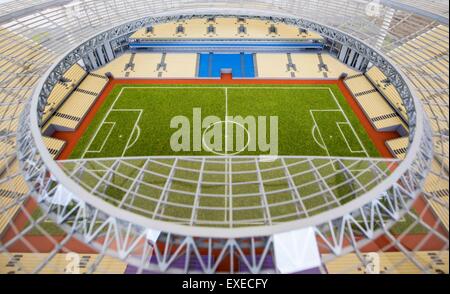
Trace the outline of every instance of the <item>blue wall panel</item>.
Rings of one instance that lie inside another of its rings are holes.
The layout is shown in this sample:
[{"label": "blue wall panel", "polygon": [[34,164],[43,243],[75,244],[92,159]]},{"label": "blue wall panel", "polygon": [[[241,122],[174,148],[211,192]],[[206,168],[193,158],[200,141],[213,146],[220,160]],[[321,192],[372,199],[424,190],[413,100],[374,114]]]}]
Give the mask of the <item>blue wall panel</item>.
[{"label": "blue wall panel", "polygon": [[220,77],[222,69],[231,69],[232,71],[233,77],[241,78],[245,77],[250,78],[255,77],[253,57],[253,54],[242,53],[240,54],[232,54],[210,53],[205,54],[200,54],[199,73],[199,77]]}]

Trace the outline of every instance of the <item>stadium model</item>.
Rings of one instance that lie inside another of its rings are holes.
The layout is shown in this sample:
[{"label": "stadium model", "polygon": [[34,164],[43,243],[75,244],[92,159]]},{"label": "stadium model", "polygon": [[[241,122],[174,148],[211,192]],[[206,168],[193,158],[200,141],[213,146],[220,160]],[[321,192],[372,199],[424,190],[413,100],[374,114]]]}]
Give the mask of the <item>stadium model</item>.
[{"label": "stadium model", "polygon": [[0,273],[419,273],[448,273],[449,156],[448,151],[449,92],[448,1],[403,0],[393,1],[340,0],[224,1],[82,0],[0,1]]}]

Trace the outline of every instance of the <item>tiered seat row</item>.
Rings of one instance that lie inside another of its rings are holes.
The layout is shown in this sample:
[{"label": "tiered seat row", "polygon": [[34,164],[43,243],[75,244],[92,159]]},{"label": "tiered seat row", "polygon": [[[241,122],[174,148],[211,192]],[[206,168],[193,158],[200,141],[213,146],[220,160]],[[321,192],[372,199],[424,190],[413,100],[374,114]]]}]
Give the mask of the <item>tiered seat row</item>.
[{"label": "tiered seat row", "polygon": [[[0,213],[0,237],[4,231],[7,227],[11,219],[15,216],[19,209],[21,204],[19,201],[28,191],[27,184],[22,176],[18,175],[20,171],[19,162],[16,160],[9,165],[8,170],[8,176],[11,177],[8,181],[0,181],[0,210],[2,210]],[[3,177],[2,180],[6,180]],[[7,173],[3,172],[6,173],[2,177]]]},{"label": "tiered seat row", "polygon": [[57,158],[63,149],[65,147],[66,143],[65,141],[54,138],[44,136],[43,139],[44,143],[47,148],[49,152],[53,157],[55,159]]},{"label": "tiered seat row", "polygon": [[0,236],[20,208],[22,198],[28,191],[27,184],[21,176],[17,176],[20,172],[19,165],[14,151],[15,147],[15,137],[19,122],[19,117],[24,107],[31,96],[35,85],[41,77],[37,73],[43,65],[52,60],[53,54],[45,48],[35,42],[34,41],[7,29],[0,27],[0,82],[1,86],[0,97],[0,147]]},{"label": "tiered seat row", "polygon": [[350,76],[345,81],[346,86],[352,93],[352,94],[376,130],[381,131],[397,131],[404,136],[408,131],[407,127],[400,117],[383,97],[373,86],[367,78],[363,75],[355,76]]},{"label": "tiered seat row", "polygon": [[296,78],[324,78],[328,77],[326,71],[327,73],[327,66],[323,67],[319,66],[320,62],[318,54],[304,53],[306,54],[291,54],[292,61],[295,65],[296,69]]},{"label": "tiered seat row", "polygon": [[257,72],[258,77],[263,78],[291,78],[295,74],[295,70],[287,66],[289,62],[288,59],[287,54],[276,54],[268,53],[260,54],[256,54]]},{"label": "tiered seat row", "polygon": [[441,165],[435,158],[432,163],[431,172],[426,179],[424,187],[425,195],[428,202],[435,215],[438,217],[442,224],[448,232],[449,226],[449,191],[448,180],[449,176],[447,171],[441,169]]},{"label": "tiered seat row", "polygon": [[124,77],[125,75],[125,65],[128,64],[131,56],[131,53],[124,53],[102,67],[93,72],[100,75],[104,75],[109,72],[113,74],[116,77]]},{"label": "tiered seat row", "polygon": [[[196,78],[198,59],[197,54],[187,53],[135,53],[131,54],[127,53],[122,55],[103,67],[94,72],[103,76],[108,72],[112,73],[114,77],[119,78]],[[344,72],[350,75],[358,74],[358,72],[325,53],[320,54],[304,53],[281,54],[279,53],[257,53],[255,60],[256,76],[263,78],[290,78],[313,79],[322,79],[326,78],[337,79]]]},{"label": "tiered seat row", "polygon": [[[10,121],[13,121],[18,118],[25,104],[24,102],[28,99],[32,93],[31,86],[34,85],[39,78],[36,76],[27,76],[8,81],[8,77],[3,81],[0,80],[0,83],[2,83],[2,88],[0,92],[0,112],[2,119],[6,124],[10,124]],[[0,76],[2,73],[2,69],[0,66]],[[0,120],[0,126],[2,123]]]},{"label": "tiered seat row", "polygon": [[6,139],[2,141],[0,141],[0,148],[1,152],[0,157],[0,174],[4,172],[4,171],[14,158],[12,155],[15,153],[15,140],[13,139]]},{"label": "tiered seat row", "polygon": [[55,130],[66,131],[74,131],[78,126],[86,115],[108,82],[107,77],[99,77],[96,75],[89,74],[76,90],[75,90],[58,110],[54,114],[48,121],[43,128],[43,135],[51,135]]},{"label": "tiered seat row", "polygon": [[437,158],[442,165],[448,170],[449,164],[449,156],[448,158],[449,145],[448,136],[447,138],[443,137],[445,138],[435,138],[435,158]]},{"label": "tiered seat row", "polygon": [[[69,270],[78,270],[74,273],[86,274],[97,263],[94,269],[94,273],[105,274],[124,274],[127,264],[109,256],[100,256],[96,254],[79,254],[79,264],[73,267],[69,267],[71,259],[67,254],[60,253],[52,257],[46,265],[38,272],[41,274],[53,274],[70,273]],[[8,255],[4,254],[0,256],[0,274],[23,274],[32,273],[49,257],[49,253],[9,253]],[[99,262],[97,260],[101,258]]]},{"label": "tiered seat row", "polygon": [[316,33],[302,30],[294,26],[265,20],[218,17],[205,20],[203,18],[179,20],[178,22],[173,22],[157,24],[152,27],[144,28],[138,31],[130,37],[131,39],[144,40],[183,38],[184,39],[234,39],[238,38],[259,39],[271,39],[322,40],[322,37]]},{"label": "tiered seat row", "polygon": [[434,137],[435,149],[435,156],[448,171],[449,167],[448,138],[447,134],[449,130],[448,125],[449,118],[448,105],[448,99],[449,77],[448,73],[449,63],[448,57],[449,39],[449,30],[448,26],[438,25],[415,38],[398,47],[394,48],[388,54],[396,63],[402,65],[403,71],[407,73],[409,78],[413,84],[418,85],[416,92],[422,101],[423,108],[429,118],[434,134],[445,134],[441,137],[438,135]]},{"label": "tiered seat row", "polygon": [[432,165],[432,171],[427,177],[425,183],[425,197],[435,215],[440,219],[441,223],[448,231],[449,217],[449,190],[448,181],[449,177],[448,172],[449,167],[448,128],[449,115],[448,108],[448,92],[449,82],[448,69],[449,65],[448,54],[449,45],[448,40],[449,31],[448,26],[439,25],[425,32],[417,37],[394,49],[388,55],[397,63],[403,65],[403,70],[407,73],[410,80],[415,84],[420,86],[416,91],[419,97],[422,101],[423,109],[427,113],[434,135],[434,159]]},{"label": "tiered seat row", "polygon": [[[333,274],[342,274],[340,273],[351,274],[384,273],[395,274],[419,274],[423,271],[418,267],[401,252],[384,252],[382,253],[364,253],[362,255],[367,265],[364,264],[356,254],[352,253],[337,258],[325,264],[328,273]],[[439,274],[440,273],[449,273],[449,258],[448,251],[422,251],[418,252],[414,252],[414,258],[418,260],[423,265],[427,265],[430,272]]]},{"label": "tiered seat row", "polygon": [[439,219],[441,223],[445,228],[448,232],[449,230],[449,196],[442,196],[444,197],[440,197],[437,199],[432,199],[428,200],[429,204],[434,213]]},{"label": "tiered seat row", "polygon": [[47,134],[48,127],[54,126],[58,129],[65,131],[74,131],[82,120],[96,99],[96,97],[92,95],[79,92],[74,92],[58,111],[55,113],[44,128],[44,134]]},{"label": "tiered seat row", "polygon": [[108,78],[105,76],[101,76],[94,74],[89,74],[78,87],[76,91],[81,90],[88,92],[89,94],[98,96],[101,93],[108,81]]},{"label": "tiered seat row", "polygon": [[[352,253],[335,259],[325,264],[326,271],[330,274],[336,274],[343,273],[350,274],[385,273],[396,274],[400,273],[405,274],[418,274],[423,272],[401,252],[384,252],[382,253],[363,253],[362,255],[368,266],[364,265],[357,255]],[[38,273],[45,274],[56,274],[74,269],[68,269],[68,254],[60,253],[50,258],[48,253],[10,253],[8,254],[0,255],[0,274],[20,274],[31,273],[37,269],[45,259],[49,259],[49,262]],[[122,274],[126,272],[127,268],[127,264],[114,258],[107,256],[100,256],[96,254],[79,254],[79,263],[77,268],[80,274],[87,273],[93,269],[93,273],[104,274]],[[444,273],[448,274],[448,266],[449,262],[448,251],[434,252],[436,251],[422,251],[418,252],[414,252],[414,256],[422,264],[427,266],[430,272],[435,273]],[[97,266],[93,267],[97,262]]]},{"label": "tiered seat row", "polygon": [[[440,163],[435,160],[433,160],[431,168],[432,172],[426,180],[425,182],[425,186],[424,188],[425,192],[436,195],[436,196],[441,197],[449,196],[448,175],[449,174],[445,171],[441,171],[441,167]],[[443,176],[443,177],[436,176],[441,174],[442,172]],[[447,178],[447,181],[442,178]]]},{"label": "tiered seat row", "polygon": [[79,64],[75,64],[63,75],[63,79],[57,83],[48,98],[47,104],[44,110],[43,117],[43,121],[47,121],[47,120],[61,105],[65,100],[71,93],[80,83],[85,77],[87,73]]},{"label": "tiered seat row", "polygon": [[167,64],[166,70],[162,72],[161,77],[188,78],[196,77],[197,54],[192,54],[186,53],[188,54],[167,54],[165,59],[165,63]]},{"label": "tiered seat row", "polygon": [[360,93],[366,91],[375,90],[375,89],[368,79],[363,76],[365,75],[356,74],[358,75],[352,76],[348,76],[345,81],[345,83],[349,89],[352,93]]},{"label": "tiered seat row", "polygon": [[[400,64],[411,64],[411,66],[405,69],[413,74],[409,77],[414,81],[419,81],[423,80],[427,82],[422,85],[430,89],[430,90],[448,87],[448,71],[449,61],[446,57],[448,54],[448,46],[449,48],[448,37],[449,31],[447,26],[439,25],[397,48],[393,50],[389,53],[389,56]],[[446,76],[441,74],[447,72]],[[430,58],[430,56],[434,56],[434,58]]]},{"label": "tiered seat row", "polygon": [[381,70],[377,67],[373,65],[366,73],[366,75],[371,82],[375,85],[378,90],[397,111],[401,115],[404,120],[408,119],[405,106],[399,94],[394,85],[391,84],[389,80]]},{"label": "tiered seat row", "polygon": [[162,64],[162,53],[152,54],[154,53],[147,54],[143,53],[141,54],[135,54],[134,60],[134,64],[135,64],[134,68],[129,68],[125,73],[124,77],[131,78],[141,78],[150,77],[155,78],[158,76],[157,71],[158,64]]},{"label": "tiered seat row", "polygon": [[[4,88],[11,88],[7,83],[23,83],[25,80],[36,77],[28,77],[18,78],[16,75],[30,71],[39,66],[39,63],[48,58],[51,54],[49,51],[31,40],[24,37],[12,31],[0,27],[0,55],[9,57],[0,59],[0,80],[3,84],[3,86],[7,85],[9,86]],[[17,44],[23,44],[23,46],[18,47]],[[10,74],[14,72],[14,76]]]},{"label": "tiered seat row", "polygon": [[319,56],[323,59],[323,63],[326,65],[328,78],[335,78],[335,79],[339,78],[342,73],[347,73],[345,74],[352,75],[360,73],[356,70],[343,63],[335,57],[329,54],[323,53]]},{"label": "tiered seat row", "polygon": [[404,159],[406,155],[407,149],[409,145],[409,138],[407,137],[400,137],[402,138],[398,138],[386,141],[386,145],[390,151],[395,157],[400,159]]},{"label": "tiered seat row", "polygon": [[323,78],[337,79],[343,72],[352,75],[357,74],[357,71],[349,67],[327,53],[316,54],[318,53],[293,53],[289,54],[273,53],[257,53],[256,56],[258,77],[265,78],[289,78],[312,79],[325,79]]},{"label": "tiered seat row", "polygon": [[108,72],[111,72],[115,78],[133,78],[137,79],[154,78],[195,78],[196,74],[197,58],[197,54],[189,53],[138,53],[128,54],[129,53],[122,55],[105,66],[95,71],[96,74],[104,75]]}]

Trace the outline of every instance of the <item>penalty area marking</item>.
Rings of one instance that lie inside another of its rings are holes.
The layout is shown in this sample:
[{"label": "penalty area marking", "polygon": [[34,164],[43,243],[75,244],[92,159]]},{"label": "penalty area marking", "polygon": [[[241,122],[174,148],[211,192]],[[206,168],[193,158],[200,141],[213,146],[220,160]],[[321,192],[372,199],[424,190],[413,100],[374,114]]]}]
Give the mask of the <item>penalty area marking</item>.
[{"label": "penalty area marking", "polygon": [[328,88],[328,89],[336,104],[339,108],[345,119],[347,123],[350,127],[355,135],[360,145],[361,146],[363,147],[366,157],[370,157],[364,145],[361,141],[354,128],[344,111],[338,100],[335,95],[331,89],[332,88]]},{"label": "penalty area marking", "polygon": [[103,141],[101,146],[99,150],[90,150],[91,144],[92,146],[93,141],[91,142],[87,149],[86,153],[101,153],[114,128],[116,124],[115,122],[106,122],[100,127],[103,127],[103,125],[112,125],[107,135]]},{"label": "penalty area marking", "polygon": [[[314,112],[341,112],[344,117],[346,121],[344,122],[336,122],[337,128],[341,134],[347,146],[348,150],[352,153],[364,153],[365,157],[370,157],[368,153],[356,132],[342,109],[317,109],[313,110],[309,110],[314,123],[312,130],[314,140],[318,146],[327,151],[328,156],[331,156],[321,133],[320,127],[316,121],[314,116]],[[352,150],[348,141],[346,137],[340,127],[340,124],[344,124],[349,125],[359,144],[363,149],[359,151]],[[314,134],[314,128],[316,128],[319,134],[322,144],[318,141]]]},{"label": "penalty area marking", "polygon": [[[343,131],[342,130],[341,125],[348,125],[348,123],[346,122],[336,122],[337,127],[339,130],[348,148],[351,153],[366,153],[366,151],[359,141],[358,139],[358,143],[362,148],[359,150],[352,150],[352,149]],[[354,133],[355,137],[357,137],[356,133],[355,135]]]},{"label": "penalty area marking", "polygon": [[[122,88],[112,104],[103,118],[101,122],[97,128],[94,134],[90,139],[88,145],[89,146],[90,146],[98,134],[102,126],[105,122],[107,118],[113,109],[115,105],[119,99],[122,95],[124,90],[124,88]],[[84,158],[85,157],[87,152],[88,152],[88,148],[86,148],[81,157],[82,158]]]},{"label": "penalty area marking", "polygon": [[[141,129],[138,126],[138,124],[140,120],[144,110],[142,109],[112,109],[111,112],[139,112],[138,118],[135,121],[132,131],[124,148],[121,156],[124,157],[127,150],[133,146],[130,146],[130,142],[133,136],[135,129],[137,128]],[[136,144],[136,143],[140,136],[140,132],[139,131],[139,136],[133,143],[133,145]]]},{"label": "penalty area marking", "polygon": [[[310,113],[314,123],[313,129],[312,129],[314,141],[323,149],[324,149],[329,157],[331,157],[330,153],[323,138],[320,128],[316,121],[314,116],[314,112],[338,112],[341,110],[335,109],[326,109],[322,110],[310,110]],[[321,141],[322,141],[322,144],[319,143],[314,134],[314,127],[317,130]]]}]

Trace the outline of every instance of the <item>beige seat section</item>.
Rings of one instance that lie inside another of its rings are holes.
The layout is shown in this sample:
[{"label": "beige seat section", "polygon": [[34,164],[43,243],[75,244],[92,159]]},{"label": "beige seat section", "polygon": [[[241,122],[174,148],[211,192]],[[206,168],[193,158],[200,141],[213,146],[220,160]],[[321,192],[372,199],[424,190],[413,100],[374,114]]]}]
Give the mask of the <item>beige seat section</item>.
[{"label": "beige seat section", "polygon": [[166,56],[165,62],[167,66],[165,71],[162,73],[161,77],[180,78],[195,78],[196,74],[197,58],[197,54],[168,53]]},{"label": "beige seat section", "polygon": [[48,98],[46,107],[45,107],[43,115],[43,121],[47,121],[48,118],[58,109],[71,93],[80,83],[86,76],[87,72],[78,64],[74,64],[63,76],[63,80],[58,82],[54,87]]},{"label": "beige seat section", "polygon": [[[400,252],[384,252],[380,253],[376,252],[370,253],[363,253],[362,257],[366,262],[365,266],[356,254],[352,253],[333,259],[325,264],[328,273],[333,274],[339,274],[341,273],[350,274],[387,273],[392,274],[418,274],[423,273],[421,268],[417,267],[407,256]],[[449,258],[448,251],[421,251],[417,252],[410,252],[421,264],[426,265],[431,273],[449,273]]]},{"label": "beige seat section", "polygon": [[[308,31],[301,33],[298,27],[282,23],[278,23],[266,20],[258,19],[246,19],[242,22],[235,17],[216,17],[213,22],[206,19],[186,19],[173,22],[157,24],[153,26],[153,32],[149,31],[145,28],[139,30],[130,37],[131,39],[148,40],[175,39],[199,39],[203,38],[218,39],[238,39],[242,38],[251,39],[267,39],[290,40],[324,40],[318,33]],[[209,25],[215,27],[215,33],[207,34]],[[239,33],[238,29],[242,24],[246,29],[246,33]],[[182,26],[185,31],[181,33],[177,33],[177,26]],[[269,28],[273,25],[276,29],[276,33],[270,33]]]},{"label": "beige seat section", "polygon": [[448,172],[442,169],[440,164],[435,158],[432,163],[431,172],[425,180],[424,189],[426,193],[426,198],[432,209],[434,214],[438,217],[445,229],[448,231],[449,227],[449,199]]},{"label": "beige seat section", "polygon": [[290,78],[292,71],[288,71],[287,67],[288,59],[286,54],[270,53],[257,53],[256,56],[256,60],[258,73],[258,77],[263,78]]},{"label": "beige seat section", "polygon": [[328,69],[328,77],[336,79],[339,78],[342,73],[346,73],[348,75],[352,75],[360,73],[356,70],[343,63],[335,57],[327,53],[322,53],[321,55],[323,59],[324,64],[326,64]]},{"label": "beige seat section", "polygon": [[21,198],[25,196],[28,191],[28,186],[21,174],[19,176],[20,168],[17,159],[11,163],[7,169],[10,180],[0,182],[0,207],[3,211],[0,214],[0,236],[2,235],[13,217],[17,214],[21,204]]},{"label": "beige seat section", "polygon": [[387,78],[383,72],[377,67],[373,66],[366,73],[366,75],[372,82],[380,92],[384,96],[403,118],[403,119],[407,120],[407,116],[406,109],[402,100],[399,94],[394,85],[387,81]]},{"label": "beige seat section", "polygon": [[75,90],[43,127],[43,134],[49,136],[56,130],[65,131],[73,131],[77,128],[88,112],[108,82],[107,78],[103,76],[99,76],[96,74],[89,74],[76,90]]},{"label": "beige seat section", "polygon": [[296,77],[308,79],[306,78],[324,78],[323,71],[319,67],[319,61],[317,53],[291,53],[293,63],[296,65],[297,70]]},{"label": "beige seat section", "polygon": [[162,60],[162,53],[136,53],[134,59],[134,70],[131,70],[128,76],[125,75],[125,77],[136,78],[154,78],[158,77],[157,68],[158,64],[160,64]]},{"label": "beige seat section", "polygon": [[108,72],[111,72],[115,78],[153,79],[154,78],[196,78],[197,54],[193,53],[169,53],[165,54],[159,53],[133,53],[131,54],[124,54],[101,68],[96,70],[95,73],[100,75],[104,75]]},{"label": "beige seat section", "polygon": [[402,135],[406,135],[408,132],[408,127],[381,94],[379,93],[365,76],[361,74],[357,74],[349,77],[344,81],[347,87],[364,112],[367,117],[376,130],[381,131],[399,131]]},{"label": "beige seat section", "polygon": [[92,72],[100,75],[104,75],[109,72],[116,78],[120,78],[125,77],[125,65],[129,63],[131,55],[131,53],[124,53],[102,67]]},{"label": "beige seat section", "polygon": [[[41,274],[50,274],[73,273],[85,274],[93,268],[95,273],[102,274],[122,274],[126,271],[127,264],[109,256],[100,256],[96,254],[83,254],[69,255],[65,253],[59,253],[51,257],[48,263],[38,272]],[[6,254],[0,255],[0,274],[27,274],[32,273],[37,270],[44,260],[50,257],[48,253],[10,253]],[[74,264],[72,263],[76,260],[78,263]]]},{"label": "beige seat section", "polygon": [[53,157],[55,159],[57,158],[63,149],[65,147],[66,143],[65,141],[54,138],[43,136],[43,141],[49,152]]},{"label": "beige seat section", "polygon": [[[342,73],[345,73],[353,75],[358,73],[357,71],[352,69],[327,53],[294,53],[288,54],[276,53],[257,53],[256,57],[258,73],[258,77],[265,78],[288,78],[311,79],[338,79]],[[292,65],[288,71],[289,58],[290,54]]]},{"label": "beige seat section", "polygon": [[385,143],[392,155],[400,159],[404,159],[406,155],[407,150],[409,143],[409,138],[407,137],[400,137],[402,138],[398,138],[386,141]]}]

